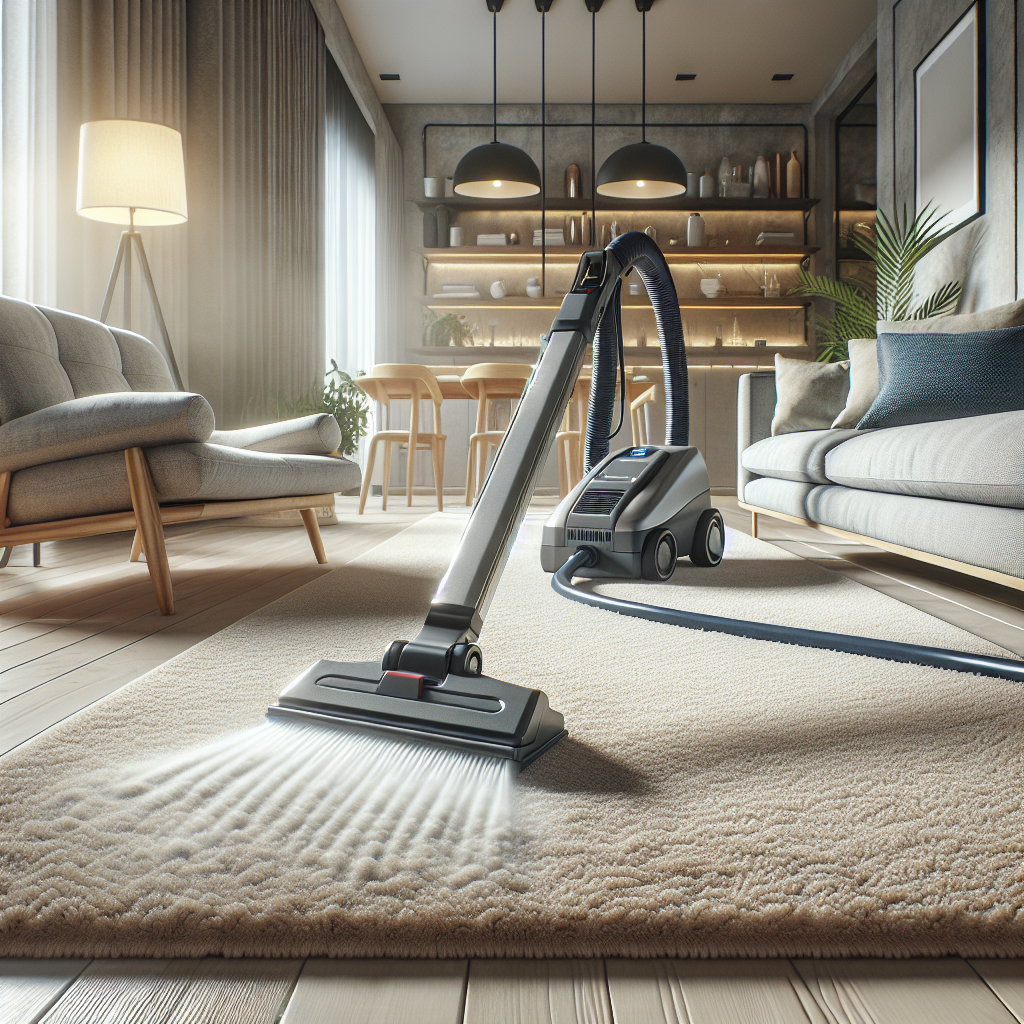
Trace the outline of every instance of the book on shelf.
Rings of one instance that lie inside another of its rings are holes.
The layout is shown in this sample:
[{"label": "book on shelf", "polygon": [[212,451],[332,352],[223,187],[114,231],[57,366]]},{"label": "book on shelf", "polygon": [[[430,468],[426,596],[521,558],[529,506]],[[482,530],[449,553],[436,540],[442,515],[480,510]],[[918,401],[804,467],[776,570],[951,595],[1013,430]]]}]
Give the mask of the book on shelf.
[{"label": "book on shelf", "polygon": [[498,234],[478,234],[476,240],[477,246],[502,246],[507,245],[507,237],[504,233]]},{"label": "book on shelf", "polygon": [[763,231],[758,236],[754,245],[790,245],[795,244],[795,232]]}]

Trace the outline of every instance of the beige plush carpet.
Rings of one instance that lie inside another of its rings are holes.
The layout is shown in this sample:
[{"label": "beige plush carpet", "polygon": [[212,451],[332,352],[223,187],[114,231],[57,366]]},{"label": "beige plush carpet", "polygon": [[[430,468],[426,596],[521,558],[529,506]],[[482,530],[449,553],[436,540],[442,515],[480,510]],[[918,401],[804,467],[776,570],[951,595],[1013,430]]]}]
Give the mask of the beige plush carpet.
[{"label": "beige plush carpet", "polygon": [[[465,520],[445,513],[429,520],[222,632],[0,760],[0,955],[677,956],[1024,954],[1024,819],[1021,814],[1024,688],[1001,681],[681,629],[619,617],[559,599],[539,566],[539,519],[522,530],[481,638],[489,673],[543,688],[566,717],[570,737],[517,778],[496,762],[264,719],[264,710],[287,681],[317,657],[366,658],[415,631]],[[602,584],[621,596],[707,611],[998,654],[990,644],[762,542],[731,533],[725,562],[717,571],[681,566],[671,584]]]}]

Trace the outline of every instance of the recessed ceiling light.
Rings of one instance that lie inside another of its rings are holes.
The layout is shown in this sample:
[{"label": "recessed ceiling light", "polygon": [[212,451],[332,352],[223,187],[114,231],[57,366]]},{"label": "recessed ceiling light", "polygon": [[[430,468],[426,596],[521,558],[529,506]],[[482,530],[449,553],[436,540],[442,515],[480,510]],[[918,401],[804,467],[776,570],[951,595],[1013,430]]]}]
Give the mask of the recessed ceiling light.
[{"label": "recessed ceiling light", "polygon": [[400,75],[397,73],[380,73],[379,77],[381,81],[400,81]]},{"label": "recessed ceiling light", "polygon": [[675,81],[690,81],[694,80],[698,76],[694,73],[677,73],[675,77]]},{"label": "recessed ceiling light", "polygon": [[772,76],[772,81],[790,81],[795,76],[791,73],[777,73]]}]

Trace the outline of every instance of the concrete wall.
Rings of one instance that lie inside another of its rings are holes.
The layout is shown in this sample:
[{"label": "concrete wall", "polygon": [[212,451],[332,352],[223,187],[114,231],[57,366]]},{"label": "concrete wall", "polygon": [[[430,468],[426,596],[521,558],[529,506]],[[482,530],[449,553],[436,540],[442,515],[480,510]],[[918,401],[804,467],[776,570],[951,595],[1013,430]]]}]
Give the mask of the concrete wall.
[{"label": "concrete wall", "polygon": [[[986,130],[985,213],[952,236],[922,263],[917,276],[918,291],[925,295],[946,280],[959,279],[964,283],[963,311],[982,309],[1014,300],[1020,295],[1022,285],[1019,252],[1024,233],[1017,202],[1021,118],[1024,108],[1018,101],[1021,87],[1019,66],[1024,18],[1019,17],[1015,0],[986,0]],[[889,212],[914,204],[914,69],[965,12],[967,4],[962,0],[878,0],[878,207]]]}]

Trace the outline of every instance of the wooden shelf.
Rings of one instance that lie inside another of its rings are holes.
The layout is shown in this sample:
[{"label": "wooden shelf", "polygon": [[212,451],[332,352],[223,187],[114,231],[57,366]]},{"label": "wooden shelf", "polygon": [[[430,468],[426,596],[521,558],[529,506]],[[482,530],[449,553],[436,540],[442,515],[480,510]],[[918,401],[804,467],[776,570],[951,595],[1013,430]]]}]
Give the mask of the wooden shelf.
[{"label": "wooden shelf", "polygon": [[[469,246],[421,249],[417,251],[431,263],[457,262],[461,263],[470,262],[491,263],[497,261],[541,264],[543,256],[548,262],[575,263],[590,248],[581,246],[549,246],[543,252],[540,246]],[[669,265],[679,265],[695,263],[799,263],[818,251],[821,247],[792,245],[786,246],[763,245],[745,248],[717,247],[679,247],[662,250]]]},{"label": "wooden shelf", "polygon": [[[680,309],[719,308],[723,309],[762,308],[778,308],[801,309],[812,305],[813,300],[803,296],[785,296],[768,298],[757,295],[727,295],[711,299],[698,296],[681,298],[679,302]],[[557,311],[561,305],[561,296],[534,299],[517,296],[509,296],[503,299],[453,299],[448,301],[421,296],[418,301],[429,309],[534,309],[540,311]],[[622,295],[622,308],[652,308],[648,297]]]},{"label": "wooden shelf", "polygon": [[[686,346],[688,366],[727,366],[731,365],[772,366],[776,353],[796,358],[812,358],[810,346],[802,345],[757,347],[749,346]],[[453,359],[453,367],[482,362],[504,361],[533,363],[539,358],[540,348],[536,345],[478,345],[464,347],[442,346],[411,347],[406,351],[422,358],[427,363],[438,366],[437,359]],[[662,354],[659,346],[640,347],[627,345],[623,348],[626,366],[662,366]]]},{"label": "wooden shelf", "polygon": [[[684,197],[641,201],[615,200],[599,197],[595,209],[604,212],[632,212],[673,210],[771,212],[792,211],[807,212],[821,201],[815,198],[774,200],[770,199],[692,198],[688,199]],[[459,210],[525,211],[541,212],[540,199],[498,201],[491,199],[476,199],[465,197],[446,197],[434,199],[427,198],[414,200],[420,209],[427,210],[442,206]],[[590,198],[571,199],[549,198],[544,205],[545,210],[556,212],[587,211],[593,208]]]}]

